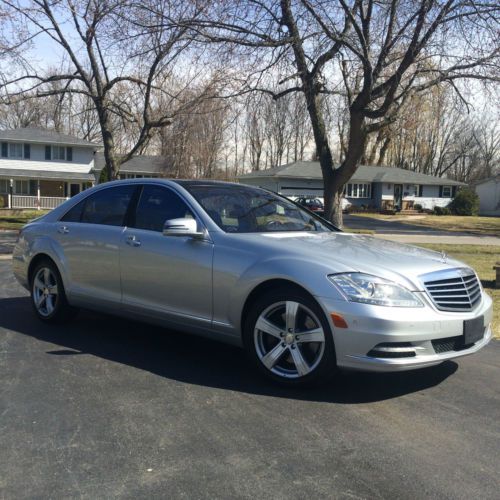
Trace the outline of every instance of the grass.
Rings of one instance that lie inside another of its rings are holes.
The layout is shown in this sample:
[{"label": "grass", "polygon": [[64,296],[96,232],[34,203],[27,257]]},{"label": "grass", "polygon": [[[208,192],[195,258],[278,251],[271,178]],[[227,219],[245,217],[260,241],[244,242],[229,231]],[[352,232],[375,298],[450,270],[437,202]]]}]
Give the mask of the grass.
[{"label": "grass", "polygon": [[495,279],[495,272],[493,269],[493,265],[500,260],[500,247],[496,246],[476,245],[422,244],[417,244],[419,246],[438,251],[445,251],[449,256],[464,262],[473,268],[478,274],[486,291],[492,298],[494,303],[493,320],[493,336],[500,340],[500,289],[494,289]]},{"label": "grass", "polygon": [[374,230],[364,229],[351,229],[345,226],[342,228],[344,232],[362,234],[375,234],[375,232]]},{"label": "grass", "polygon": [[30,210],[22,211],[11,211],[3,213],[0,210],[0,229],[16,230],[21,228],[30,221],[47,213],[47,211],[39,210],[41,211],[33,210],[35,211]]},{"label": "grass", "polygon": [[430,215],[408,216],[356,213],[356,215],[383,220],[401,222],[408,224],[427,227],[432,227],[433,229],[458,232],[468,232],[473,234],[490,235],[496,236],[500,235],[500,217],[461,216],[442,216]]}]

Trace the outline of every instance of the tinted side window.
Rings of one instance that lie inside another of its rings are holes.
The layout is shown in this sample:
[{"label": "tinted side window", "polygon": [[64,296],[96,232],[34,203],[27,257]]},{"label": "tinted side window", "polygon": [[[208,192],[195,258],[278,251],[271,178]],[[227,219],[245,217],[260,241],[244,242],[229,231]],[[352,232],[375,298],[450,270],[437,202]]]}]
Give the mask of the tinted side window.
[{"label": "tinted side window", "polygon": [[192,213],[182,199],[175,193],[169,189],[160,186],[148,185],[144,185],[136,210],[135,219],[131,225],[136,228],[162,232],[165,221],[176,218],[193,217]]},{"label": "tinted side window", "polygon": [[89,196],[84,202],[85,203],[81,219],[81,222],[86,223],[116,226],[123,226],[125,217],[130,201],[137,186],[131,185],[125,185],[101,190],[94,194]]},{"label": "tinted side window", "polygon": [[66,222],[80,222],[83,210],[85,203],[85,199],[70,209],[60,220]]}]

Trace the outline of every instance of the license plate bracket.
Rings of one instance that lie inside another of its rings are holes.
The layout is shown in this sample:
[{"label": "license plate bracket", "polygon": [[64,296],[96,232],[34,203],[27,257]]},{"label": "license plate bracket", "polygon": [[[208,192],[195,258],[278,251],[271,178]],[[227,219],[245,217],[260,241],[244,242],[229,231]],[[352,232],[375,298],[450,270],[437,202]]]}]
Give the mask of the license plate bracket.
[{"label": "license plate bracket", "polygon": [[484,326],[484,318],[485,317],[481,316],[476,318],[468,320],[464,320],[463,327],[463,333],[464,345],[469,345],[474,343],[483,338],[485,329]]}]

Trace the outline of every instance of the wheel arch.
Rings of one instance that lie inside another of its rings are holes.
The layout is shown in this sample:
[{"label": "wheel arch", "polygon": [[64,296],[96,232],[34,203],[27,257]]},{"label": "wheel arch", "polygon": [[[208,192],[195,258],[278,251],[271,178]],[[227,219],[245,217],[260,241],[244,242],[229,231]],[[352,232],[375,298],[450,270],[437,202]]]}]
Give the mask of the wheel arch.
[{"label": "wheel arch", "polygon": [[303,293],[316,302],[317,302],[316,298],[306,289],[302,286],[293,281],[282,278],[273,278],[260,283],[250,292],[245,301],[240,320],[240,330],[243,335],[244,325],[252,306],[261,295],[271,290],[284,289],[297,291]]},{"label": "wheel arch", "polygon": [[54,264],[60,275],[61,273],[59,267],[52,257],[46,253],[41,252],[35,255],[31,260],[28,267],[27,278],[28,276],[28,282],[31,288],[32,279],[34,271],[39,263],[47,260]]}]

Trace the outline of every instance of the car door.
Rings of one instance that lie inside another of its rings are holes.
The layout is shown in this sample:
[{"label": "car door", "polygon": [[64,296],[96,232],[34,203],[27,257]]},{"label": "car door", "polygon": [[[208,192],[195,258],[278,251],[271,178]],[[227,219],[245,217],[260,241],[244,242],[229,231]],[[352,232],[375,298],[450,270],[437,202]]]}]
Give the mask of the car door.
[{"label": "car door", "polygon": [[67,279],[67,294],[77,304],[100,309],[116,308],[121,306],[121,295],[119,257],[119,250],[126,214],[134,193],[138,189],[138,185],[127,184],[99,190],[86,198],[67,212],[56,225],[56,238],[62,249],[64,260],[64,267]]},{"label": "car door", "polygon": [[127,310],[149,316],[153,315],[185,325],[189,324],[210,327],[212,318],[212,275],[213,243],[208,239],[195,239],[185,236],[163,236],[163,227],[166,220],[184,217],[197,217],[176,192],[169,187],[156,184],[144,184],[139,195],[137,204],[127,227],[123,233],[120,248],[120,261],[123,301],[123,307]]}]

